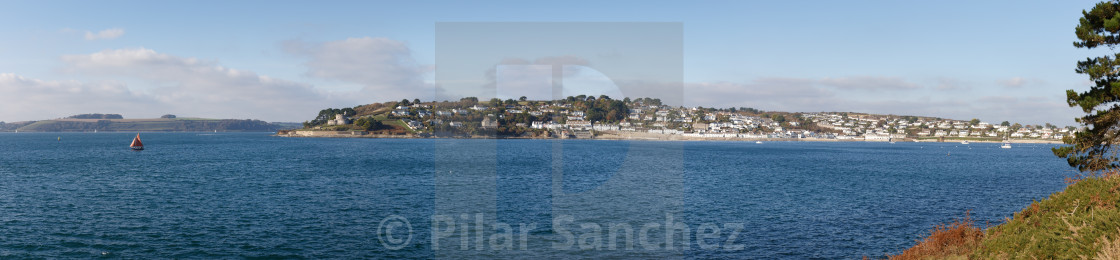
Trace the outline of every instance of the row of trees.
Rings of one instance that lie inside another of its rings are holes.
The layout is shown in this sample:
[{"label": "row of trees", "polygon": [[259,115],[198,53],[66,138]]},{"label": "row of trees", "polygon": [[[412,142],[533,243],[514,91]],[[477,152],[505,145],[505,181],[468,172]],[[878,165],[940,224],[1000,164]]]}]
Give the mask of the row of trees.
[{"label": "row of trees", "polygon": [[399,103],[398,101],[398,105],[403,106],[410,106],[416,104],[421,104],[421,101],[417,98],[410,102],[408,99],[402,99]]},{"label": "row of trees", "polygon": [[123,116],[119,114],[107,114],[94,113],[90,114],[84,114],[74,115],[67,118],[76,119],[123,119]]}]

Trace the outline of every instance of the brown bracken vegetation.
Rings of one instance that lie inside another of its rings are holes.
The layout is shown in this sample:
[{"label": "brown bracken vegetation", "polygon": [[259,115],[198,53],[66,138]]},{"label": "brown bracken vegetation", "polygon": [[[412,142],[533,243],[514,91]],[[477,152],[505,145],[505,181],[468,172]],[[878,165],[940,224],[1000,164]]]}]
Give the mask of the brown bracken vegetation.
[{"label": "brown bracken vegetation", "polygon": [[888,259],[895,260],[924,259],[965,259],[980,243],[984,236],[984,233],[981,228],[976,226],[974,222],[970,217],[969,212],[966,212],[963,219],[959,219],[947,224],[939,224],[933,227],[929,236],[921,240],[914,246],[902,252],[901,254],[888,256]]},{"label": "brown bracken vegetation", "polygon": [[1065,190],[1054,193],[1047,199],[1036,201],[1000,224],[983,230],[975,225],[966,212],[965,218],[948,224],[941,224],[933,228],[930,235],[899,255],[888,256],[889,259],[1120,259],[1120,176],[1115,171],[1091,176],[1074,178]]}]

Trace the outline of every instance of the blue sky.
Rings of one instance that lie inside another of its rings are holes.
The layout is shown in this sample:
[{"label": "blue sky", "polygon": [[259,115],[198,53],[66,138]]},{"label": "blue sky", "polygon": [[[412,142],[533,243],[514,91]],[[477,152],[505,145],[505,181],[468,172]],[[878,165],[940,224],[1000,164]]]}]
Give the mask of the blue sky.
[{"label": "blue sky", "polygon": [[[430,95],[435,59],[435,22],[681,22],[684,28],[683,105],[751,107],[787,111],[846,111],[933,116],[961,119],[1071,125],[1079,112],[1064,104],[1064,89],[1088,89],[1086,77],[1073,73],[1075,61],[1104,52],[1072,48],[1073,30],[1082,10],[1091,8],[1095,1],[982,2],[966,1],[756,1],[630,2],[574,1],[404,2],[392,1],[328,2],[282,1],[180,2],[117,1],[11,1],[0,12],[0,121],[36,120],[90,112],[119,113],[131,118],[155,117],[166,113],[213,118],[254,118],[275,121],[305,121],[322,109]],[[348,69],[357,66],[367,68],[358,75]],[[362,62],[347,61],[344,57],[362,57]]]}]

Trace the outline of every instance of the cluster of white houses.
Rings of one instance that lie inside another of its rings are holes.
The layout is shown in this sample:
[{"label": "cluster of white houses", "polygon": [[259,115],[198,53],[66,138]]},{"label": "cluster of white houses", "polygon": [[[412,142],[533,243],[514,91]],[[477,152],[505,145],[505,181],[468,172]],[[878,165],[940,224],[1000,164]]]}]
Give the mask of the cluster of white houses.
[{"label": "cluster of white houses", "polygon": [[942,119],[926,119],[915,117],[903,117],[887,115],[871,115],[867,114],[851,115],[844,113],[808,113],[802,115],[821,127],[834,130],[842,134],[837,138],[855,138],[859,136],[863,136],[868,139],[876,139],[910,137],[987,138],[1004,138],[1060,139],[1078,130],[1071,127],[1040,126],[1020,126],[1007,123],[997,125],[979,121],[966,121]]}]

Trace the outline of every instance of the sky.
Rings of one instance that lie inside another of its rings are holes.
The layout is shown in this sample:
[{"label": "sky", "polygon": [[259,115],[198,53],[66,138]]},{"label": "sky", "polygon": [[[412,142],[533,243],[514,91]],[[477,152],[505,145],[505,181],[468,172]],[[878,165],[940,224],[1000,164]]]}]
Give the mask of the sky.
[{"label": "sky", "polygon": [[[652,22],[681,24],[680,92],[666,94],[625,92],[626,97],[643,97],[645,93],[686,106],[723,107],[751,107],[764,110],[800,112],[842,111],[1015,122],[1034,124],[1076,125],[1073,119],[1083,113],[1065,104],[1066,89],[1087,90],[1092,82],[1074,72],[1076,61],[1108,51],[1073,48],[1074,30],[1082,10],[1091,8],[1096,1],[688,1],[671,2],[633,1],[237,1],[5,1],[0,12],[0,120],[9,122],[58,118],[80,113],[117,113],[129,118],[153,118],[167,113],[185,117],[256,119],[299,123],[313,118],[320,109],[416,98],[441,100],[477,94],[444,89],[435,75],[448,75],[437,62],[437,24],[468,22],[522,23],[527,22]],[[549,64],[558,60],[578,61],[572,65],[602,65],[597,59],[562,56],[477,61],[489,64]],[[525,91],[530,98],[551,99],[547,92]],[[509,75],[513,71],[477,71],[478,75]],[[506,89],[503,93],[516,96],[518,91]]]}]

